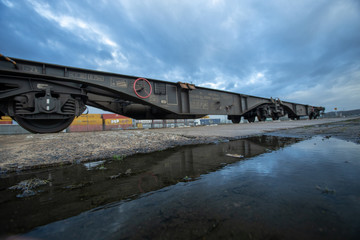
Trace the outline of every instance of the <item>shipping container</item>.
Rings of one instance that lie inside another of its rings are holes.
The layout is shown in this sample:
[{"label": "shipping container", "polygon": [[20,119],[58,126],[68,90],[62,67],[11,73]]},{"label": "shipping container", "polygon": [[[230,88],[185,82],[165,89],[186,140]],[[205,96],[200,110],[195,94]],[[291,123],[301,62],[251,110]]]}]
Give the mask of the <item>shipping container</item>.
[{"label": "shipping container", "polygon": [[163,124],[163,120],[155,119],[157,120],[152,120],[152,122],[150,123],[155,124]]},{"label": "shipping container", "polygon": [[207,125],[216,124],[220,124],[220,119],[200,119],[200,125]]},{"label": "shipping container", "polygon": [[116,119],[104,119],[104,130],[117,129],[128,129],[132,127],[132,123],[133,123],[132,119],[128,118],[120,118]]},{"label": "shipping container", "polygon": [[103,126],[102,124],[100,125],[70,125],[67,130],[67,132],[86,132],[97,131],[101,131],[103,130]]},{"label": "shipping container", "polygon": [[0,120],[0,124],[12,124],[12,120]]},{"label": "shipping container", "polygon": [[138,123],[147,124],[151,124],[152,122],[152,120],[137,120]]},{"label": "shipping container", "polygon": [[125,118],[121,119],[104,119],[104,122],[105,126],[110,125],[132,125],[132,119],[128,118]]},{"label": "shipping container", "polygon": [[110,129],[114,130],[117,129],[119,130],[132,128],[132,124],[122,124],[118,125],[104,125],[104,130],[112,130]]},{"label": "shipping container", "polygon": [[220,122],[220,119],[209,119],[210,124],[220,124],[221,120]]},{"label": "shipping container", "polygon": [[102,118],[105,119],[132,119],[125,116],[118,114],[102,114]]},{"label": "shipping container", "polygon": [[74,120],[71,125],[103,125],[103,119],[99,118],[93,118],[87,119],[81,118],[78,118],[74,119]]},{"label": "shipping container", "polygon": [[76,118],[85,119],[101,119],[101,114],[83,114],[78,117]]},{"label": "shipping container", "polygon": [[1,119],[2,120],[12,121],[12,118],[9,116],[2,116]]}]

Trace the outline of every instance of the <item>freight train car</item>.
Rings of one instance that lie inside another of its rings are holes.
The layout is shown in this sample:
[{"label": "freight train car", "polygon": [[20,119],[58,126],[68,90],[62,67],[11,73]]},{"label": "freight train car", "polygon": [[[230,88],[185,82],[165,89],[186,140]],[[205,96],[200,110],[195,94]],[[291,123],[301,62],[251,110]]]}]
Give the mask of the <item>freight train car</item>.
[{"label": "freight train car", "polygon": [[169,82],[153,79],[77,68],[19,59],[12,59],[0,55],[0,114],[9,116],[16,120],[22,127],[34,133],[45,133],[58,132],[69,126],[76,116],[80,116],[88,105],[135,119],[193,119],[202,117],[209,114],[214,115],[226,115],[234,123],[239,123],[242,116],[250,122],[254,122],[256,117],[260,122],[269,117],[275,119],[287,115],[292,119],[298,119],[302,116],[307,116],[311,119],[318,117],[325,108],[289,102],[271,98],[265,98],[195,86],[194,84]]}]

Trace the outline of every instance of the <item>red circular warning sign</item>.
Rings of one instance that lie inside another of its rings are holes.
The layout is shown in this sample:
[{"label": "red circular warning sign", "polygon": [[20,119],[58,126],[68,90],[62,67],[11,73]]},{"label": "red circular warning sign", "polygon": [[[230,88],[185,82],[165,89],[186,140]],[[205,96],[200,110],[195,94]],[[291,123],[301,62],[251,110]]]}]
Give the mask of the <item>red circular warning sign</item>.
[{"label": "red circular warning sign", "polygon": [[151,95],[152,91],[152,87],[150,83],[147,79],[143,78],[140,78],[136,79],[133,85],[133,87],[135,94],[139,97],[144,99],[149,97]]}]

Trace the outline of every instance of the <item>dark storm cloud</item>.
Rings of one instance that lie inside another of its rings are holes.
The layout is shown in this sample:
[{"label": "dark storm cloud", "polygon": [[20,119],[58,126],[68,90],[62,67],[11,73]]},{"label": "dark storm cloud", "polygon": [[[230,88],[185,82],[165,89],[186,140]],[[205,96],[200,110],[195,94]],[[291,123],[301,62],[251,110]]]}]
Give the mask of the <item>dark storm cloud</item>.
[{"label": "dark storm cloud", "polygon": [[276,97],[297,102],[349,109],[358,108],[360,85],[360,4],[356,1],[306,1],[225,1],[221,0],[175,1],[139,1],[135,0],[105,1],[44,1],[40,0],[18,1],[0,0],[1,52],[10,56],[55,63],[122,73],[174,81],[187,81],[199,85],[267,97]]}]

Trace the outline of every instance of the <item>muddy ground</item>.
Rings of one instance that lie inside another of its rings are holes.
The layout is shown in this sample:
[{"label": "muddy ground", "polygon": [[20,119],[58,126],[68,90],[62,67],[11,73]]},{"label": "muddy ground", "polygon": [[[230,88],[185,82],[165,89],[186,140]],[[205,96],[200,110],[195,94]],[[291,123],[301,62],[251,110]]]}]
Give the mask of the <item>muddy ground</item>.
[{"label": "muddy ground", "polygon": [[0,141],[0,174],[3,173],[52,166],[60,166],[66,164],[73,164],[84,162],[128,156],[138,153],[146,153],[163,150],[168,148],[185,145],[213,143],[211,142],[233,140],[246,137],[252,135],[260,135],[265,134],[307,138],[317,135],[328,137],[335,137],[360,144],[360,118],[354,119],[335,119],[331,120],[325,119],[314,121],[308,121],[266,122],[250,124],[235,124],[208,127],[181,129],[163,129],[118,131],[75,133],[43,134],[45,135],[34,134],[1,136]]}]

